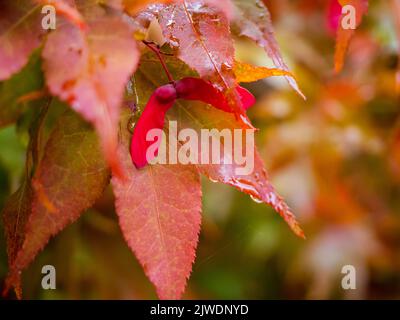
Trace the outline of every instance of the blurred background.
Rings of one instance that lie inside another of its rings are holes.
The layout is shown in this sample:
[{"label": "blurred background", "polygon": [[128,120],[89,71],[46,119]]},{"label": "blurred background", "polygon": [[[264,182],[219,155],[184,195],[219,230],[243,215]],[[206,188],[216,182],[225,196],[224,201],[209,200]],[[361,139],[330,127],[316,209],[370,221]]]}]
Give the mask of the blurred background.
[{"label": "blurred background", "polygon": [[[203,220],[197,256],[184,298],[193,299],[400,299],[400,112],[399,97],[395,82],[399,49],[393,5],[394,1],[370,1],[370,11],[352,41],[343,72],[339,76],[333,73],[334,33],[330,28],[327,16],[328,0],[266,0],[271,11],[278,41],[288,63],[307,97],[305,102],[292,91],[282,78],[270,78],[247,86],[257,97],[258,103],[248,114],[258,128],[257,143],[273,183],[297,215],[306,234],[307,240],[296,239],[279,215],[267,206],[253,202],[248,196],[226,186],[203,180]],[[24,299],[156,299],[155,292],[135,258],[124,242],[116,220],[110,188],[93,208],[52,240],[23,276]],[[23,168],[27,138],[11,127],[0,130],[0,209],[9,194],[18,186]],[[237,39],[237,60],[270,67],[270,62],[263,50],[242,39]],[[41,269],[44,264],[53,264],[57,271],[57,290],[41,290]],[[357,290],[343,290],[341,285],[343,265],[353,265],[357,272]],[[6,276],[7,266],[4,238],[1,229],[0,244],[0,280]]]}]

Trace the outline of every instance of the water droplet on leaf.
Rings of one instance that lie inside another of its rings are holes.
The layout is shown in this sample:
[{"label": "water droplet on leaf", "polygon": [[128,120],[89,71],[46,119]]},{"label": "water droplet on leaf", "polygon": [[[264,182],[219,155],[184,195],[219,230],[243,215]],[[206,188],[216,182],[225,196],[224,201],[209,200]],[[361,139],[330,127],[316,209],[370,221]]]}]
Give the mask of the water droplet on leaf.
[{"label": "water droplet on leaf", "polygon": [[137,117],[135,116],[131,116],[127,124],[127,128],[129,132],[133,134],[135,126],[137,119]]},{"label": "water droplet on leaf", "polygon": [[256,197],[252,195],[250,195],[250,198],[255,202],[259,204],[263,203],[263,201]]}]

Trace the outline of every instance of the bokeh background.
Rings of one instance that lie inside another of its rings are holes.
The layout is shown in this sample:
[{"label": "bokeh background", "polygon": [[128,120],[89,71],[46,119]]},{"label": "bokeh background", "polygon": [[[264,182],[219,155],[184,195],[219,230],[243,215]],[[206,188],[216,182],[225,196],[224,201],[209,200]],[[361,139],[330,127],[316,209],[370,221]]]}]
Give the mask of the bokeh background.
[{"label": "bokeh background", "polygon": [[[247,86],[257,97],[259,103],[248,113],[256,126],[261,129],[257,136],[257,142],[273,183],[296,213],[307,235],[307,241],[296,238],[277,214],[267,206],[253,202],[249,197],[229,187],[204,180],[203,221],[197,256],[185,296],[189,299],[371,299],[400,299],[400,116],[399,93],[396,89],[396,74],[399,48],[393,3],[398,0],[370,1],[370,11],[352,41],[344,70],[340,75],[334,75],[333,68],[334,37],[327,20],[327,0],[266,0],[272,14],[277,37],[286,59],[308,99],[304,101],[292,91],[283,79],[271,78]],[[52,240],[23,276],[24,297],[28,299],[156,299],[155,291],[123,240],[114,212],[112,192],[109,188],[93,208]],[[7,196],[18,187],[23,169],[27,136],[11,127],[0,130],[0,209]],[[264,51],[242,39],[237,39],[237,59],[258,65],[269,66],[270,62]],[[41,267],[45,264],[55,265],[57,272],[57,290],[41,290]],[[357,269],[357,290],[344,291],[341,287],[342,267],[349,264]],[[6,253],[2,229],[0,243],[0,279],[4,279],[7,271]]]}]

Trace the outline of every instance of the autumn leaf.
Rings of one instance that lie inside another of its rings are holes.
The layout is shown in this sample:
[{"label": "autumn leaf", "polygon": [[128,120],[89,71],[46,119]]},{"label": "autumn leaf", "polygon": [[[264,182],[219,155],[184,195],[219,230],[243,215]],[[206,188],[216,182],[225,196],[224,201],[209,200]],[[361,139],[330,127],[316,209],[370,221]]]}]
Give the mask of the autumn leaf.
[{"label": "autumn leaf", "polygon": [[[284,201],[277,193],[270,182],[262,161],[257,151],[253,149],[255,157],[254,160],[254,171],[249,175],[237,175],[237,169],[241,167],[234,164],[225,164],[222,157],[220,164],[204,165],[197,165],[199,171],[211,180],[230,185],[248,194],[258,202],[262,202],[272,206],[284,219],[296,235],[304,238],[304,234],[299,225],[294,215]],[[215,129],[219,130],[226,129],[230,130],[239,129],[243,129],[242,124],[231,114],[222,111],[199,102],[190,102],[176,101],[176,107],[171,109],[167,116],[169,120],[176,120],[180,129],[189,128],[196,130],[200,137],[200,129]],[[147,55],[142,59],[140,67],[135,75],[136,91],[140,101],[147,101],[154,89],[163,83],[164,79],[154,75],[162,74],[158,63],[153,59],[151,55]],[[191,71],[175,58],[168,58],[168,66],[171,71],[179,70],[180,75],[192,75]],[[241,147],[246,148],[245,143]]]},{"label": "autumn leaf", "polygon": [[234,7],[232,1],[230,0],[206,0],[204,1],[207,6],[216,8],[217,9],[221,12],[225,14],[225,15],[230,21],[233,17],[234,11]]},{"label": "autumn leaf", "polygon": [[[7,244],[7,251],[9,266],[13,265],[19,251],[23,245],[25,237],[25,228],[31,212],[31,204],[34,198],[34,194],[31,182],[31,178],[35,171],[42,150],[41,143],[43,128],[46,116],[51,100],[41,101],[43,105],[37,109],[29,128],[29,136],[30,138],[25,161],[25,171],[22,183],[18,190],[9,198],[2,211],[2,213],[5,229],[5,233]],[[14,284],[16,294],[18,298],[22,298],[22,290],[19,281]],[[4,294],[9,290],[6,286]]]},{"label": "autumn leaf", "polygon": [[[285,219],[297,235],[304,236],[293,215],[285,203],[277,194],[269,182],[261,161],[257,154],[256,163],[256,171],[249,177],[240,177],[235,174],[235,168],[224,164],[215,166],[209,165],[188,166],[174,165],[149,165],[139,171],[134,167],[128,154],[129,148],[129,133],[123,129],[127,127],[126,121],[120,126],[123,128],[119,156],[123,159],[125,170],[130,176],[127,180],[113,179],[113,185],[117,200],[117,211],[120,217],[120,224],[127,241],[143,266],[147,275],[156,287],[160,298],[179,298],[186,282],[183,278],[189,276],[194,256],[193,247],[197,240],[196,234],[201,220],[193,214],[200,210],[200,189],[193,190],[195,181],[193,177],[197,177],[198,170],[214,181],[219,181],[236,187],[242,191],[249,194],[259,201],[263,201],[273,206]],[[156,88],[161,85],[168,82],[153,54],[149,53],[142,58],[140,66],[134,77],[132,85],[132,94],[137,95],[138,108],[142,109]],[[177,107],[167,114],[169,120],[177,120],[181,128],[190,121],[188,127],[196,129],[208,127],[198,123],[197,114],[209,114],[210,119],[228,119],[241,128],[241,124],[231,115],[217,109],[207,107],[203,104],[192,102],[184,103],[178,100]],[[165,230],[165,244],[169,241],[173,229],[175,233],[173,241],[178,242],[173,246],[181,248],[183,242],[191,244],[185,249],[189,252],[186,257],[179,255],[177,251],[169,252],[162,243],[148,246],[161,237],[159,224],[156,228],[155,216],[178,223],[176,216],[182,216],[181,211],[185,211],[182,202],[189,206],[188,212],[193,213],[189,218],[192,223],[191,228],[189,223],[178,228],[162,224],[161,230]],[[168,67],[173,74],[178,71],[181,76],[192,76],[193,72],[175,58],[168,58]],[[177,192],[170,192],[169,186],[179,187],[183,184],[190,187]],[[165,183],[165,171],[169,172],[167,187]],[[172,270],[162,266],[169,265],[173,261]],[[176,269],[182,272],[179,276],[175,273]],[[161,206],[162,210],[158,209],[161,214],[157,214],[157,207]],[[162,201],[157,201],[157,196],[162,197]],[[175,282],[175,286],[170,287],[171,282]],[[147,228],[138,228],[144,224]],[[176,176],[180,177],[176,183]],[[181,116],[183,112],[187,116]]]},{"label": "autumn leaf", "polygon": [[41,71],[40,56],[39,51],[31,56],[29,63],[18,73],[13,76],[9,79],[0,83],[0,128],[15,122],[19,117],[29,106],[33,106],[29,103],[20,101],[20,98],[31,93],[42,89],[44,82]]},{"label": "autumn leaf", "polygon": [[0,81],[8,79],[28,63],[29,57],[34,49],[38,48],[41,42],[41,38],[45,31],[41,26],[41,14],[39,6],[35,5],[30,0],[17,0],[13,1],[0,1]]},{"label": "autumn leaf", "polygon": [[[37,167],[32,183],[34,192],[32,202],[29,201],[30,192],[27,186],[23,187],[15,197],[24,195],[21,204],[29,202],[32,207],[24,209],[22,216],[26,222],[24,227],[18,231],[18,239],[23,238],[23,242],[18,244],[18,250],[13,249],[9,272],[6,282],[6,291],[12,286],[19,286],[21,271],[27,267],[37,254],[47,243],[49,239],[78,218],[84,210],[92,206],[94,202],[102,193],[109,180],[109,173],[98,146],[98,141],[95,133],[87,124],[71,111],[67,111],[64,115],[60,117],[45,147],[44,154]],[[14,228],[13,217],[6,225],[9,230]],[[5,209],[14,214],[15,210]],[[11,249],[14,244],[10,244]]]},{"label": "autumn leaf", "polygon": [[[282,216],[294,233],[300,237],[304,237],[304,234],[291,210],[275,190],[270,182],[262,160],[259,155],[256,149],[247,151],[248,152],[254,152],[254,170],[249,174],[238,174],[238,170],[244,167],[234,163],[230,164],[225,161],[224,154],[221,154],[220,164],[202,164],[198,165],[200,172],[214,182],[220,182],[232,186],[241,191],[249,195],[257,202],[268,204],[272,207]],[[231,115],[222,113],[221,111],[214,108],[207,108],[205,104],[198,103],[190,105],[184,103],[178,104],[181,109],[176,115],[179,125],[179,129],[190,128],[195,129],[200,136],[202,129],[216,129],[220,131],[228,129],[234,137],[234,130],[242,128],[240,123]],[[246,143],[242,141],[242,154],[246,154]],[[222,149],[225,145],[225,140],[221,139]],[[219,137],[217,133],[213,133],[217,140]],[[244,133],[241,139],[245,140]]]},{"label": "autumn leaf", "polygon": [[[219,16],[217,11],[205,6],[203,2],[183,1],[180,4],[165,6],[159,13],[159,21],[169,45],[176,50],[179,58],[195,70],[201,77],[219,85],[223,88],[230,88],[234,86],[235,82],[232,70],[234,59],[234,53],[233,42],[230,36],[229,25],[227,20]],[[195,10],[196,6],[200,6],[203,5],[203,10]]]},{"label": "autumn leaf", "polygon": [[264,67],[256,66],[243,62],[235,61],[234,67],[234,71],[236,78],[238,82],[254,82],[266,78],[274,76],[289,76],[294,78],[294,76],[288,71],[276,68],[268,68]]},{"label": "autumn leaf", "polygon": [[349,5],[355,9],[356,18],[355,22],[355,29],[348,29],[343,28],[343,19],[345,19],[347,15],[343,14],[339,20],[338,30],[337,31],[336,41],[335,58],[334,56],[335,64],[335,70],[338,74],[343,68],[345,57],[350,41],[354,34],[356,28],[358,28],[362,21],[363,17],[368,11],[368,0],[332,0],[334,1],[338,1],[342,7]]},{"label": "autumn leaf", "polygon": [[220,90],[224,92],[227,97],[233,111],[248,121],[240,106],[240,99],[234,90],[237,84],[233,70],[234,58],[234,47],[227,18],[216,9],[208,6],[202,1],[182,1],[177,4],[166,6],[158,12],[158,19],[168,44],[174,49],[178,57],[197,72],[201,77],[213,83]]},{"label": "autumn leaf", "polygon": [[[269,205],[278,212],[297,236],[304,238],[304,234],[295,216],[282,198],[275,190],[270,181],[262,160],[256,150],[249,151],[254,153],[254,168],[251,174],[238,175],[238,169],[244,168],[234,163],[230,164],[226,163],[223,155],[221,155],[220,164],[202,164],[198,165],[198,170],[212,181],[227,184],[251,196],[252,199],[259,203],[264,203]],[[227,129],[231,131],[232,137],[234,129],[240,129],[241,126],[232,115],[228,115],[215,114],[222,112],[215,109],[210,109],[203,105],[189,106],[183,104],[179,106],[183,108],[177,117],[180,125],[178,129],[190,128],[195,129],[199,135],[202,129],[213,129],[222,130]],[[223,148],[226,142],[220,147]],[[242,148],[246,147],[245,142]],[[217,134],[216,139],[220,138]],[[243,155],[245,153],[243,148]]]},{"label": "autumn leaf", "polygon": [[26,65],[33,50],[39,47],[46,32],[42,25],[43,15],[41,11],[43,5],[49,4],[55,7],[57,13],[69,20],[76,25],[83,29],[84,23],[79,13],[74,7],[69,5],[67,1],[61,0],[56,1],[52,0],[16,0],[14,1],[1,1],[0,7],[0,81],[7,79]]},{"label": "autumn leaf", "polygon": [[[289,72],[289,69],[284,60],[280,52],[279,46],[275,38],[270,14],[267,8],[262,1],[233,0],[236,7],[236,15],[234,21],[234,29],[240,36],[244,36],[251,39],[264,49],[274,64],[276,68]],[[285,77],[294,90],[301,96],[305,98],[304,94],[301,91],[294,77],[288,75]]]},{"label": "autumn leaf", "polygon": [[[7,243],[7,253],[10,267],[14,262],[16,257],[24,242],[24,233],[23,229],[31,212],[31,205],[33,197],[33,192],[29,180],[24,180],[21,186],[14,194],[10,196],[2,212],[5,228],[5,235]],[[22,291],[19,279],[17,279],[13,284],[18,299],[22,297]],[[10,288],[6,286],[3,293],[5,295]]]},{"label": "autumn leaf", "polygon": [[47,84],[51,93],[71,105],[73,109],[94,125],[100,138],[104,154],[113,171],[117,173],[120,169],[115,156],[117,144],[117,127],[125,84],[136,67],[139,57],[138,49],[128,26],[117,16],[111,16],[101,12],[87,21],[89,29],[86,34],[74,25],[67,23],[60,25],[48,38],[43,51],[44,71]]},{"label": "autumn leaf", "polygon": [[[152,128],[163,128],[165,120],[176,120],[180,129],[189,128],[200,134],[203,129],[226,130],[234,136],[235,129],[247,129],[244,133],[255,132],[246,114],[246,109],[255,102],[254,96],[237,83],[255,81],[272,76],[285,76],[293,87],[302,95],[294,77],[284,62],[272,32],[272,25],[267,8],[258,2],[237,1],[234,17],[230,1],[198,0],[184,0],[154,5],[152,1],[116,0],[80,0],[72,1],[41,0],[19,1],[15,4],[0,4],[1,27],[0,40],[0,80],[4,80],[0,85],[0,126],[14,122],[30,107],[28,115],[40,113],[32,125],[27,155],[26,171],[20,187],[11,197],[3,211],[9,260],[9,270],[5,291],[13,287],[20,298],[20,275],[50,239],[75,220],[100,197],[109,181],[111,167],[116,210],[125,240],[138,259],[161,299],[180,299],[183,293],[195,259],[201,220],[201,192],[200,173],[212,181],[230,185],[247,194],[256,202],[268,204],[278,212],[298,236],[305,237],[292,212],[272,186],[257,150],[242,143],[240,151],[254,155],[254,170],[247,174],[238,172],[244,165],[229,163],[223,154],[218,164],[162,165],[148,165],[146,161],[135,162],[135,155],[144,135]],[[235,61],[234,42],[229,28],[232,16],[239,33],[254,40],[265,49],[275,64],[275,68],[258,67]],[[57,12],[57,28],[46,35],[43,47],[32,54],[41,43],[40,5],[54,5]],[[149,27],[169,46],[160,47],[148,40],[139,45],[136,41],[150,35]],[[55,112],[51,131],[46,127],[46,139],[42,139],[49,108]],[[131,134],[133,117],[142,116],[132,132],[139,132],[139,140]],[[39,105],[44,101],[58,101],[44,107]],[[145,45],[157,53],[148,53]],[[140,69],[136,70],[141,55]],[[227,142],[221,140],[223,149]],[[162,63],[165,57],[167,68]],[[132,162],[130,151],[137,168]]]},{"label": "autumn leaf", "polygon": [[187,280],[191,272],[200,231],[201,209],[201,186],[198,172],[195,166],[175,165],[159,165],[147,166],[140,170],[135,168],[129,155],[129,147],[130,135],[125,120],[122,124],[121,143],[119,147],[118,156],[122,164],[126,179],[113,178],[112,183],[116,199],[116,209],[119,217],[120,225],[126,241],[142,265],[146,274],[155,286],[160,299],[179,299],[184,291]]}]

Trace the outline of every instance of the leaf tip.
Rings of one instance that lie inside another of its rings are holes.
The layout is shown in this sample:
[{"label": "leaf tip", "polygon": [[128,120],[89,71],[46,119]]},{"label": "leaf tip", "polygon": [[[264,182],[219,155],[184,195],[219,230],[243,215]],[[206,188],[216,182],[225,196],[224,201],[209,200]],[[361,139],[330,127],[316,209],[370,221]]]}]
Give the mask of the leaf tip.
[{"label": "leaf tip", "polygon": [[20,273],[15,271],[10,271],[6,278],[3,290],[2,289],[1,295],[4,299],[5,298],[9,295],[9,292],[13,286],[15,294],[18,300],[22,300],[22,289],[21,282]]}]

